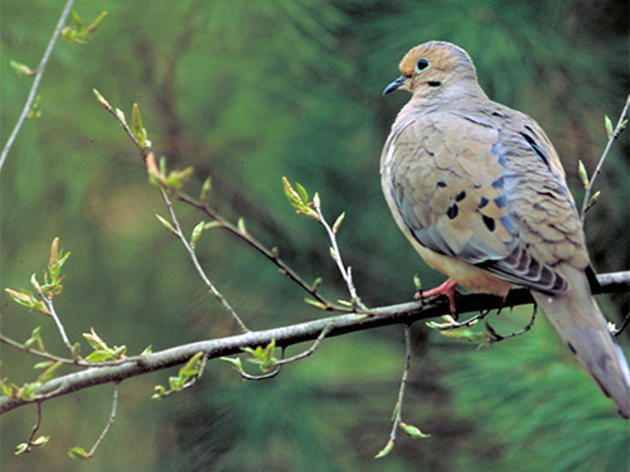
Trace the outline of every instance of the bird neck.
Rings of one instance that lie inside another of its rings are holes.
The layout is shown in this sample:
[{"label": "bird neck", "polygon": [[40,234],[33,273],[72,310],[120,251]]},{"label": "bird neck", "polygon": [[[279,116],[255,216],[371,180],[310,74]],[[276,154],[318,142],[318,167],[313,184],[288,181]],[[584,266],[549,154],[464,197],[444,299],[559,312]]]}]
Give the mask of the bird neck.
[{"label": "bird neck", "polygon": [[442,83],[444,84],[437,88],[420,88],[416,91],[407,105],[411,108],[418,109],[416,108],[428,109],[438,107],[441,109],[453,107],[458,109],[465,108],[469,108],[471,103],[483,103],[489,101],[487,96],[476,80],[460,80]]}]

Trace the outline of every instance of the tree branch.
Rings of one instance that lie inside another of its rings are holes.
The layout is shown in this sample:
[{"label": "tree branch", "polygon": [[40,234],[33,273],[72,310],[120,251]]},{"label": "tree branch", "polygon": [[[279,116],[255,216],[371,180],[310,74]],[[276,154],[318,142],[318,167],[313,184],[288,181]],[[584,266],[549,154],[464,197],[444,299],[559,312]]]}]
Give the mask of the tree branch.
[{"label": "tree branch", "polygon": [[[39,397],[35,400],[25,400],[0,396],[0,415],[19,407],[42,400],[41,395],[47,395],[46,400],[90,387],[112,382],[119,382],[129,378],[182,364],[186,362],[199,351],[206,353],[208,359],[240,353],[242,347],[250,347],[269,344],[274,338],[277,346],[284,347],[305,341],[317,339],[330,322],[335,321],[326,336],[331,337],[378,327],[403,323],[409,324],[419,320],[435,317],[450,313],[449,301],[444,297],[440,297],[434,300],[404,303],[372,309],[365,313],[340,315],[292,325],[217,339],[201,341],[178,346],[158,352],[142,356],[134,362],[110,367],[94,367],[56,378],[46,383],[35,392]],[[456,302],[462,313],[533,303],[531,295],[527,289],[517,289],[511,291],[504,302],[500,297],[482,294],[457,295]],[[603,293],[630,291],[630,271],[599,275],[598,277]]]},{"label": "tree branch", "polygon": [[26,102],[22,112],[5,145],[0,155],[0,170],[2,169],[8,153],[28,114],[35,98],[37,90],[47,63],[53,48],[59,36],[74,2],[74,0],[68,0],[63,10],[53,34],[49,42],[41,61],[36,70],[37,71]]}]

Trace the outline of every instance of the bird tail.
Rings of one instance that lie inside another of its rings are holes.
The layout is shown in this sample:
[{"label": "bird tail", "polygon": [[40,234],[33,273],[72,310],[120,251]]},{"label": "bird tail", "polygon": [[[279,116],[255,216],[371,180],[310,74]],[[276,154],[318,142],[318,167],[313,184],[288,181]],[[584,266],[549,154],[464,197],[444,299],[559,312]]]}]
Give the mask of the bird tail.
[{"label": "bird tail", "polygon": [[550,295],[532,291],[534,298],[558,333],[562,340],[578,358],[580,362],[593,378],[604,393],[616,403],[620,415],[630,419],[630,370],[622,350],[608,328],[607,323],[592,295],[585,275],[581,271],[569,274],[569,290],[560,294]]}]

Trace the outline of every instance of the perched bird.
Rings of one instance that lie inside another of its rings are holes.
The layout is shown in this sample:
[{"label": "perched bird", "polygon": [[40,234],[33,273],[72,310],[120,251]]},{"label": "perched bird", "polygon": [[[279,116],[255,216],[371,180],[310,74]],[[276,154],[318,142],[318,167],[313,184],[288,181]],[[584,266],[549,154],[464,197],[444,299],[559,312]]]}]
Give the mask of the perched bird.
[{"label": "perched bird", "polygon": [[590,289],[598,283],[586,249],[582,225],[566,183],[564,172],[555,149],[539,125],[527,115],[490,100],[478,84],[473,61],[464,50],[450,43],[433,41],[412,48],[401,60],[399,68],[402,75],[385,88],[384,94],[400,89],[412,93],[411,99],[399,112],[382,152],[380,166],[383,192],[397,224],[427,264],[449,276],[447,282],[428,295],[447,294],[452,303],[454,287],[458,284],[472,291],[506,296],[512,286],[527,287],[562,339],[607,396],[615,402],[622,416],[630,418],[630,372],[622,350],[612,335]]}]

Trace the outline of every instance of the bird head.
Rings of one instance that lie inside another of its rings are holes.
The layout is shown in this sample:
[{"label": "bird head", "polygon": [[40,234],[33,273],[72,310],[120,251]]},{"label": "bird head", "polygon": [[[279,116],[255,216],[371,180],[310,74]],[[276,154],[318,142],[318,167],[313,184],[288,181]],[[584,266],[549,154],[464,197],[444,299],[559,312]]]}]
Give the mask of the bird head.
[{"label": "bird head", "polygon": [[387,86],[382,94],[387,94],[398,89],[410,91],[413,95],[428,96],[444,91],[455,84],[460,84],[464,81],[472,81],[476,83],[476,75],[474,66],[470,57],[463,49],[451,43],[438,41],[432,41],[417,46],[408,51],[399,64],[399,68],[402,75]]}]

